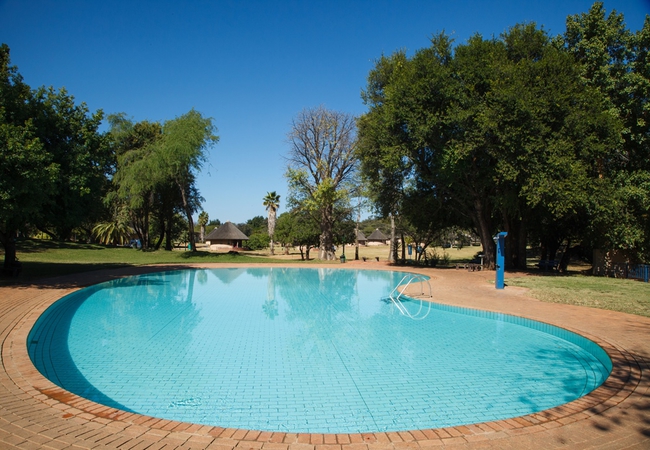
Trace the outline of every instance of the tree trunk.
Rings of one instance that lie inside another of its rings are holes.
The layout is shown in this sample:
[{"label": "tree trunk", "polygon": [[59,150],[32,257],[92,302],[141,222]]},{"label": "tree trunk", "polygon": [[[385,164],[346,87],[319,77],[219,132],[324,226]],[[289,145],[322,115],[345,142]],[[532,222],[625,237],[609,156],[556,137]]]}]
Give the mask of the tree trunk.
[{"label": "tree trunk", "polygon": [[5,255],[4,256],[3,272],[12,276],[17,267],[16,250],[16,242],[15,238],[17,230],[8,229],[7,232],[4,233],[0,231],[0,243],[3,246]]},{"label": "tree trunk", "polygon": [[358,212],[355,230],[355,260],[359,260],[359,243],[358,239],[359,229],[360,215],[360,211]]},{"label": "tree trunk", "polygon": [[526,270],[526,232],[525,219],[521,218],[509,218],[504,212],[503,216],[504,218],[505,230],[508,234],[508,242],[511,244],[506,246],[505,261],[505,269],[515,269]]},{"label": "tree trunk", "polygon": [[392,214],[390,215],[391,223],[391,232],[390,245],[388,261],[391,263],[395,262],[397,258],[396,237],[395,230],[395,224],[394,215]]},{"label": "tree trunk", "polygon": [[190,251],[194,252],[197,251],[196,246],[194,231],[194,224],[192,216],[192,211],[187,199],[186,193],[184,188],[182,184],[177,181],[177,184],[180,190],[182,200],[183,204],[183,208],[186,214],[188,222],[188,237],[189,241]]},{"label": "tree trunk", "polygon": [[142,251],[149,249],[149,215],[148,208],[143,209],[135,212],[131,212],[131,220],[132,226],[140,240]]},{"label": "tree trunk", "polygon": [[484,266],[489,269],[495,269],[495,254],[496,248],[491,231],[489,216],[485,208],[484,202],[480,199],[474,199],[474,211],[472,216],[480,236],[484,255]]},{"label": "tree trunk", "polygon": [[154,250],[158,251],[162,243],[165,236],[165,230],[166,228],[164,219],[161,218],[158,224],[160,234],[158,239],[154,246]]},{"label": "tree trunk", "polygon": [[522,217],[520,224],[520,230],[517,243],[518,249],[518,256],[516,268],[523,270],[527,269],[527,232],[526,219]]},{"label": "tree trunk", "polygon": [[358,231],[358,222],[357,220],[357,225],[355,229],[355,255],[354,259],[357,260],[359,260],[359,250]]},{"label": "tree trunk", "polygon": [[570,255],[571,252],[570,247],[571,247],[571,243],[570,239],[567,239],[566,244],[566,249],[563,254],[558,264],[558,271],[562,273],[567,273],[568,271],[568,265],[570,261]]},{"label": "tree trunk", "polygon": [[319,244],[320,244],[319,255],[319,259],[324,260],[335,260],[335,255],[333,249],[333,241],[332,220],[333,206],[328,206],[323,208],[321,216],[321,232]]},{"label": "tree trunk", "polygon": [[189,206],[186,210],[186,211],[188,222],[189,242],[190,250],[193,252],[197,251],[196,246],[194,230],[194,224],[192,216],[192,212]]}]

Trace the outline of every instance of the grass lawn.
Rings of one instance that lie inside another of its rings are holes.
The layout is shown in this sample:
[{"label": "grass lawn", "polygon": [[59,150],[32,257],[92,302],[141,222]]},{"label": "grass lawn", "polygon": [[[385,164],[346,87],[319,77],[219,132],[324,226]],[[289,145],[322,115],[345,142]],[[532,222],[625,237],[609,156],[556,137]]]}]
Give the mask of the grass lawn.
[{"label": "grass lawn", "polygon": [[639,280],[610,278],[578,275],[508,277],[506,272],[506,285],[519,286],[529,288],[531,296],[545,302],[570,304],[611,310],[650,317],[650,283],[645,283]]},{"label": "grass lawn", "polygon": [[[235,254],[209,252],[199,246],[199,252],[188,252],[183,250],[142,252],[129,248],[115,248],[92,244],[62,243],[44,240],[27,240],[18,242],[18,256],[23,265],[23,273],[16,279],[0,278],[0,286],[24,282],[28,283],[41,278],[109,268],[155,264],[179,264],[201,262],[232,263],[281,262],[288,263],[301,262],[299,249],[291,249],[288,255],[283,254],[282,249],[278,248],[274,257],[270,257],[268,251],[242,252]],[[506,285],[530,288],[530,295],[542,301],[586,306],[613,310],[650,317],[650,284],[632,280],[594,277],[582,275],[533,276],[537,272],[531,269],[531,276],[511,277],[506,273]],[[465,248],[434,249],[441,259],[445,258],[451,264],[472,260],[481,247],[463,247]],[[378,256],[382,262],[388,258],[389,246],[360,246],[359,256],[374,259]],[[353,245],[344,249],[348,260],[353,259],[355,251]],[[322,262],[315,259],[318,250],[311,250],[311,262]],[[331,264],[341,264],[337,259]],[[0,260],[5,256],[0,251]],[[342,253],[339,247],[337,257]]]},{"label": "grass lawn", "polygon": [[[239,262],[249,263],[254,262],[269,262],[280,261],[253,255],[200,252],[189,252],[181,250],[167,251],[162,250],[148,252],[138,251],[134,249],[121,247],[107,247],[102,245],[61,242],[56,242],[45,240],[27,240],[18,242],[17,255],[23,266],[22,274],[16,280],[5,278],[0,278],[0,285],[18,282],[28,282],[41,278],[108,268],[154,264],[178,264],[198,262],[222,262],[226,263]],[[4,259],[4,254],[0,251],[0,258]]]}]

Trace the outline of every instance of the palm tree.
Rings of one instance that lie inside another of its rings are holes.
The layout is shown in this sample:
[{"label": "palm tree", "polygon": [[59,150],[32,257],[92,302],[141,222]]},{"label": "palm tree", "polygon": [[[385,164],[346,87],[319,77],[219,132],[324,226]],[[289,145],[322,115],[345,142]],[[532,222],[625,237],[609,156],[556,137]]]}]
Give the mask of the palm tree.
[{"label": "palm tree", "polygon": [[98,222],[93,228],[93,233],[100,243],[107,245],[123,245],[128,241],[133,230],[123,221],[109,221],[105,222]]},{"label": "palm tree", "polygon": [[205,243],[205,228],[209,221],[209,216],[207,212],[203,211],[199,214],[198,219],[198,223],[200,226],[200,237],[201,243]]},{"label": "palm tree", "polygon": [[276,220],[276,213],[280,205],[280,196],[275,191],[271,192],[267,192],[267,194],[263,200],[263,204],[268,212],[268,232],[270,239],[270,252],[272,256],[274,253],[274,244],[273,237],[275,228]]}]

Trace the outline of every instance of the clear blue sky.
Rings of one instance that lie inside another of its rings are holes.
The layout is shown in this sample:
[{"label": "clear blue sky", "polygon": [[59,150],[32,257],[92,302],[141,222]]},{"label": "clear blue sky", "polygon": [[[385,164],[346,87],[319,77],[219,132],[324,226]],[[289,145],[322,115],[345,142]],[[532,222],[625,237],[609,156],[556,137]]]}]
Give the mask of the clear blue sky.
[{"label": "clear blue sky", "polygon": [[[92,111],[101,109],[106,113],[124,112],[135,120],[163,121],[174,118],[194,108],[214,120],[221,141],[210,151],[210,160],[197,181],[205,201],[202,205],[211,218],[238,223],[266,213],[261,200],[269,190],[280,193],[282,214],[287,194],[284,157],[289,149],[285,139],[294,116],[304,108],[320,106],[357,115],[366,112],[359,95],[377,58],[400,49],[410,52],[428,46],[431,35],[444,30],[460,44],[477,31],[485,37],[497,36],[516,23],[535,22],[554,35],[564,33],[566,15],[589,11],[592,0],[490,0],[411,0],[399,1],[377,0],[319,0],[138,1],[0,0],[0,41],[10,46],[12,62],[30,86],[64,87],[80,102],[85,102]],[[650,0],[604,1],[608,14],[613,8],[624,14],[628,28],[638,31],[650,9]]]}]

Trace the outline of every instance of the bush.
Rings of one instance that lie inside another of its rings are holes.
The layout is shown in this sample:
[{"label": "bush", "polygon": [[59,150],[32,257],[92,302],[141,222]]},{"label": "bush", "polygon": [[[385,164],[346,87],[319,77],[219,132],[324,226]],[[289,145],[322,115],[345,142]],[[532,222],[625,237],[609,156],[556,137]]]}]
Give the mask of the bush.
[{"label": "bush", "polygon": [[263,233],[253,233],[249,238],[247,243],[247,247],[251,250],[260,250],[269,247],[270,239],[268,235]]}]

